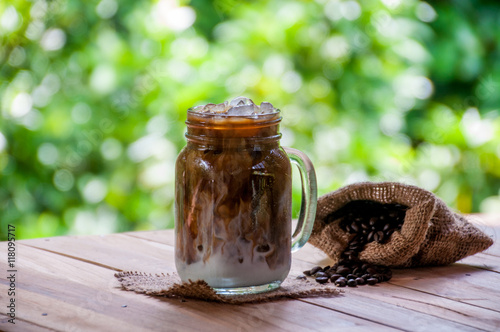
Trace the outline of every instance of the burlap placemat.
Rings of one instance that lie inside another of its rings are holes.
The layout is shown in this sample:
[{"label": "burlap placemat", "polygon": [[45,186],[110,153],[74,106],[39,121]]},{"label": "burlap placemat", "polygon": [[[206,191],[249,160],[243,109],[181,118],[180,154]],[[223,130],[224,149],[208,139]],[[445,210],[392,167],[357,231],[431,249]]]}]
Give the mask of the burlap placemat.
[{"label": "burlap placemat", "polygon": [[219,295],[203,281],[182,282],[176,273],[168,274],[153,274],[129,271],[116,273],[115,276],[121,284],[122,288],[126,290],[142,294],[172,298],[186,298],[234,304],[239,304],[255,302],[267,302],[280,299],[293,298],[318,297],[320,296],[327,297],[335,296],[342,292],[332,284],[328,285],[320,285],[314,281],[301,279],[291,276],[286,279],[278,289],[266,293],[243,295]]}]

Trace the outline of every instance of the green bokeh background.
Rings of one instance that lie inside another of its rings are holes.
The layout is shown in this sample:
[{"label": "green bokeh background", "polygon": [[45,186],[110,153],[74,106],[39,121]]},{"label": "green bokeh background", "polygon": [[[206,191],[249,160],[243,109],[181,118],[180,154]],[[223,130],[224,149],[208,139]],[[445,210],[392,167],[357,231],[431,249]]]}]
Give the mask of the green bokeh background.
[{"label": "green bokeh background", "polygon": [[[438,194],[453,209],[463,212],[500,212],[500,28],[500,4],[494,1],[453,1],[430,3],[412,0],[351,1],[238,1],[234,0],[156,1],[107,0],[97,1],[56,0],[0,2],[0,196],[1,240],[5,239],[8,223],[16,226],[17,239],[72,234],[100,234],[133,230],[173,228],[174,162],[184,144],[185,116],[188,107],[210,102],[217,103],[243,94],[257,102],[268,101],[283,111],[282,144],[307,152],[316,167],[320,195],[357,181],[399,181],[424,187]],[[297,216],[300,188],[294,188],[294,212]]]}]

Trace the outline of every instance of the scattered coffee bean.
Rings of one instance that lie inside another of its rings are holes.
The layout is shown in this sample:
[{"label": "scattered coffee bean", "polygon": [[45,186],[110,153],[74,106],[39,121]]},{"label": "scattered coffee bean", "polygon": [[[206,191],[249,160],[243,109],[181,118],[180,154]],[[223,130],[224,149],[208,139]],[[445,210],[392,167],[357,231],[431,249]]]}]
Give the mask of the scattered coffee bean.
[{"label": "scattered coffee bean", "polygon": [[325,276],[319,276],[321,277],[317,277],[315,278],[316,282],[323,284],[328,282],[329,278]]},{"label": "scattered coffee bean", "polygon": [[357,285],[357,283],[355,279],[351,279],[347,281],[347,285],[350,287],[356,287]]},{"label": "scattered coffee bean", "polygon": [[335,281],[335,285],[338,287],[345,287],[347,282],[345,278],[340,278]]},{"label": "scattered coffee bean", "polygon": [[338,279],[342,277],[342,275],[338,274],[334,274],[330,277],[330,281],[333,282],[334,282]]},{"label": "scattered coffee bean", "polygon": [[307,276],[310,276],[311,274],[310,270],[306,270],[302,272],[304,273],[303,274]]},{"label": "scattered coffee bean", "polygon": [[365,285],[366,283],[365,279],[361,278],[356,278],[357,285]]},{"label": "scattered coffee bean", "polygon": [[303,280],[308,278],[303,274],[296,277],[296,279],[298,279]]},{"label": "scattered coffee bean", "polygon": [[374,278],[370,278],[366,280],[367,284],[370,285],[374,285],[378,283],[378,279]]},{"label": "scattered coffee bean", "polygon": [[323,269],[319,266],[317,266],[313,268],[310,271],[310,275],[314,275],[318,272],[322,270]]}]

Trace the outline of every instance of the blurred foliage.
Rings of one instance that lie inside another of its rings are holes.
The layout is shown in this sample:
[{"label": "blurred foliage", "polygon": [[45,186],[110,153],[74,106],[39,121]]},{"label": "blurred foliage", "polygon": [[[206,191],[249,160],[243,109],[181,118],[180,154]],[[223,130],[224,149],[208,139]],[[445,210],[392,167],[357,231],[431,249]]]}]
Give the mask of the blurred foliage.
[{"label": "blurred foliage", "polygon": [[[316,165],[320,195],[357,181],[401,181],[433,190],[452,207],[463,212],[500,211],[500,120],[498,116],[500,77],[500,3],[468,0],[431,3],[412,0],[354,1],[325,0],[309,1],[289,0],[259,1],[214,0],[172,1],[138,1],[14,0],[0,3],[0,197],[1,239],[5,239],[7,224],[16,224],[18,238],[173,228],[174,161],[184,142],[186,108],[209,102],[220,102],[242,94],[258,101],[270,101],[284,112],[282,144],[304,150]],[[297,215],[300,190],[295,188],[294,210]]]}]

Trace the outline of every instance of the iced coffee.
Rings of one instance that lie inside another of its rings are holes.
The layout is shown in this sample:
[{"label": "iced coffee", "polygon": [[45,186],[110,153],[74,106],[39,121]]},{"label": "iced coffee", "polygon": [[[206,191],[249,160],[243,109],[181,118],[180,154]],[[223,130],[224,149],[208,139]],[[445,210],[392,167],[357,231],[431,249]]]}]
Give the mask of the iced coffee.
[{"label": "iced coffee", "polygon": [[279,124],[281,120],[280,112],[268,103],[255,104],[249,99],[241,97],[221,104],[210,104],[189,109],[187,117],[187,145],[180,153],[176,165],[176,266],[182,281],[202,279],[214,288],[231,288],[261,285],[283,281],[289,272],[291,261],[291,167],[287,154],[279,145]]}]

